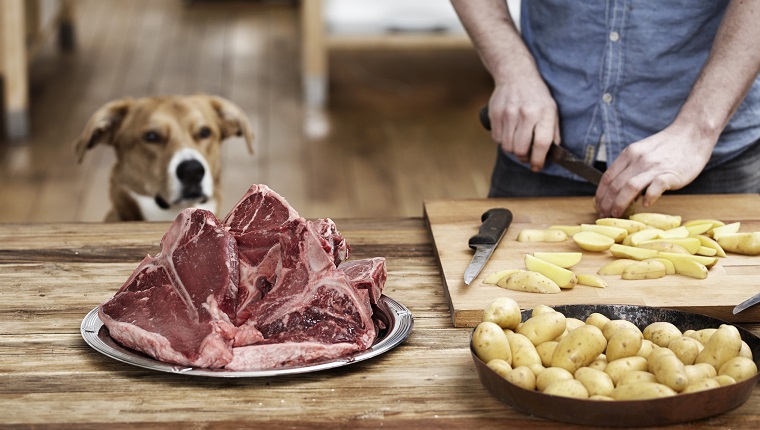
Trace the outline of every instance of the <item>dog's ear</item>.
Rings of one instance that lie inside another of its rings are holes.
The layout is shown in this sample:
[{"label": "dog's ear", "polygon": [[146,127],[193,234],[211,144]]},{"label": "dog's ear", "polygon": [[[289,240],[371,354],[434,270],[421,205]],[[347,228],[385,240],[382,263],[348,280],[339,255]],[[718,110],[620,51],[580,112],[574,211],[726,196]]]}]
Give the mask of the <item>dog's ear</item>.
[{"label": "dog's ear", "polygon": [[254,136],[247,115],[235,104],[223,98],[215,96],[207,96],[209,103],[220,118],[220,127],[223,133],[222,138],[225,139],[232,136],[241,136],[245,139],[249,153],[253,154],[253,140]]},{"label": "dog's ear", "polygon": [[132,98],[125,98],[107,103],[97,110],[88,121],[82,133],[74,143],[74,149],[76,153],[78,162],[82,162],[85,152],[100,143],[107,144],[112,144],[114,133],[127,114],[134,101]]}]

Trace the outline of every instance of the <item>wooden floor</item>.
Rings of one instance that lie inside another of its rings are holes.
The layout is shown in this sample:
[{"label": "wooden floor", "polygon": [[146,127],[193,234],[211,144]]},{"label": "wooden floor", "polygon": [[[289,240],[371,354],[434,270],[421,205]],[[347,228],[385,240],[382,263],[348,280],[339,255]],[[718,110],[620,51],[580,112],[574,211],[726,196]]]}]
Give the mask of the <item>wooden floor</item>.
[{"label": "wooden floor", "polygon": [[[341,51],[330,53],[330,104],[321,115],[303,109],[300,82],[298,2],[139,0],[83,0],[77,3],[77,50],[69,54],[58,52],[52,39],[31,59],[31,136],[23,142],[0,141],[0,222],[102,221],[108,208],[107,185],[114,154],[110,148],[98,147],[88,153],[82,164],[77,164],[71,145],[91,114],[104,103],[120,97],[203,92],[227,97],[247,111],[256,133],[255,155],[248,155],[240,139],[225,141],[222,215],[226,213],[252,183],[265,183],[282,195],[305,217],[358,217],[421,216],[424,199],[485,197],[495,150],[488,135],[477,124],[477,109],[488,100],[492,82],[471,49],[423,51]],[[312,137],[303,131],[328,126],[327,135]]]}]

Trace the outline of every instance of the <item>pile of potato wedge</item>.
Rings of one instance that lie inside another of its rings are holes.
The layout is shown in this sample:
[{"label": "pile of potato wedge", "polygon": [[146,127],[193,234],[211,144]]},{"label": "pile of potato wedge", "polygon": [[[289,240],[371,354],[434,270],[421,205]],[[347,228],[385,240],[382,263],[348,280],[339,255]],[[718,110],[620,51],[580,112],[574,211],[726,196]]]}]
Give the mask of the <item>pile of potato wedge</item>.
[{"label": "pile of potato wedge", "polygon": [[[707,278],[709,269],[729,253],[752,255],[760,255],[760,232],[740,232],[740,222],[726,224],[720,220],[708,219],[691,220],[683,223],[680,216],[660,213],[636,213],[627,218],[599,218],[592,224],[570,225],[555,225],[543,230],[537,229],[525,229],[519,232],[517,240],[521,242],[557,242],[573,240],[581,252],[537,252],[525,255],[525,269],[519,268],[506,269],[488,275],[482,282],[513,290],[540,293],[555,293],[581,285],[604,288],[608,285],[603,277],[613,275],[630,280],[655,279],[670,275],[681,275],[699,279]],[[609,252],[616,259],[602,267],[595,273],[576,273],[571,268],[581,261],[583,252]]]},{"label": "pile of potato wedge", "polygon": [[758,372],[750,348],[742,339],[736,327],[726,324],[713,328],[682,331],[670,322],[653,322],[642,330],[625,319],[611,319],[599,313],[592,313],[585,321],[568,317],[548,306],[540,305],[533,309],[530,317],[523,323],[519,305],[511,298],[500,296],[484,309],[483,320],[472,333],[472,346],[476,355],[501,377],[520,387],[553,395],[592,400],[639,400],[665,397],[711,389],[739,382],[753,377]]}]

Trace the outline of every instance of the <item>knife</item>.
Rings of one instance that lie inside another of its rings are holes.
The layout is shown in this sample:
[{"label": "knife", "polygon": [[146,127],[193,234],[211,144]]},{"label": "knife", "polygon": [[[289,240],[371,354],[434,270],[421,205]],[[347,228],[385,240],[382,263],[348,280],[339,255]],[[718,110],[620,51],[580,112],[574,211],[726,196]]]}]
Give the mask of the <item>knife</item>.
[{"label": "knife", "polygon": [[736,306],[733,310],[733,314],[735,315],[744,310],[759,303],[760,303],[760,293],[759,293],[755,295]]},{"label": "knife", "polygon": [[[548,159],[560,165],[569,171],[598,186],[604,173],[587,164],[571,152],[555,143],[552,143],[547,154]],[[480,121],[485,129],[491,130],[490,118],[489,117],[488,107],[484,106],[480,111],[479,115]]]},{"label": "knife", "polygon": [[483,268],[497,246],[512,221],[512,213],[508,209],[502,208],[492,208],[485,212],[481,218],[482,223],[479,229],[479,233],[471,237],[468,243],[470,248],[474,249],[475,253],[469,265],[464,273],[464,278],[465,284],[470,285]]}]

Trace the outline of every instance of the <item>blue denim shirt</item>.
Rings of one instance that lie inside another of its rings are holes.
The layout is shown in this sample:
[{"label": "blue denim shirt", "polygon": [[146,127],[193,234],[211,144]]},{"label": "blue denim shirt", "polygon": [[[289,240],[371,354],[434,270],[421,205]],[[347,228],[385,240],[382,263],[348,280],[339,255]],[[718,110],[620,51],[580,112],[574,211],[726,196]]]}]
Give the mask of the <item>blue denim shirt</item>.
[{"label": "blue denim shirt", "polygon": [[[538,1],[522,0],[521,23],[523,39],[535,58],[542,75],[558,105],[561,131],[562,145],[590,163],[598,159],[600,142],[604,139],[605,157],[608,163],[615,159],[625,146],[660,131],[672,122],[688,95],[707,57],[727,4],[728,0],[600,0],[590,1],[544,0]],[[760,79],[758,77],[719,140],[706,169],[732,158],[760,138]],[[547,164],[544,173],[579,179],[557,165]]]}]

